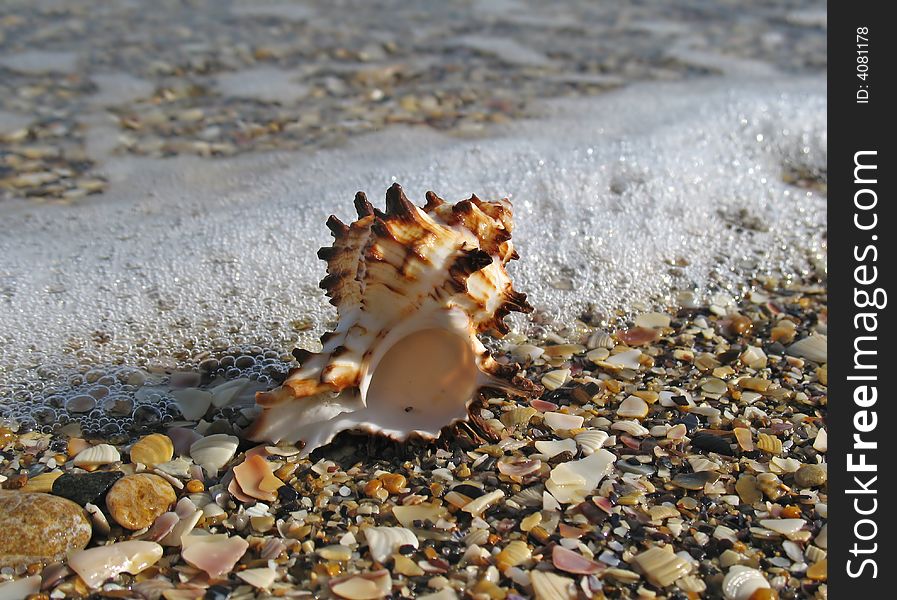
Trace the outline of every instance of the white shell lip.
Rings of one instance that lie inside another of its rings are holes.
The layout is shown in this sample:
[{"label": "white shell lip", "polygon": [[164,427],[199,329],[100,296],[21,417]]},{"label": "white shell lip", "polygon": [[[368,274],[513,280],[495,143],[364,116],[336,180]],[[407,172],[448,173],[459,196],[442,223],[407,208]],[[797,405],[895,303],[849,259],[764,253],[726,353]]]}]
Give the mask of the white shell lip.
[{"label": "white shell lip", "polygon": [[302,455],[330,442],[337,432],[350,429],[404,441],[413,435],[428,441],[437,438],[444,428],[468,419],[468,409],[485,387],[527,397],[539,393],[539,386],[517,375],[518,365],[502,365],[495,361],[476,334],[488,332],[501,336],[509,330],[502,320],[510,311],[531,312],[525,295],[514,291],[504,264],[517,257],[509,240],[512,227],[509,201],[484,202],[474,196],[451,206],[429,192],[425,208],[414,207],[396,183],[387,192],[386,212],[377,211],[360,192],[354,201],[360,219],[347,226],[333,217],[327,222],[336,240],[317,254],[328,263],[328,276],[320,283],[338,310],[339,322],[334,331],[322,335],[322,352],[295,351],[302,366],[292,371],[280,388],[256,395],[262,414],[244,435],[254,441],[302,443]]}]

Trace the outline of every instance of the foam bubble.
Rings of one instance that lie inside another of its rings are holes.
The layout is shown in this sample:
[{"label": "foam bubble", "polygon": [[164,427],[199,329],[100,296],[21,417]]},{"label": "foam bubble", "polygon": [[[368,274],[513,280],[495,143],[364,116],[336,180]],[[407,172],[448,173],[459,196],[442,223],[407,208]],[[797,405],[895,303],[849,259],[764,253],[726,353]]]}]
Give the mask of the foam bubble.
[{"label": "foam bubble", "polygon": [[[201,367],[208,376],[249,376],[265,384],[283,372],[295,343],[311,347],[336,316],[317,285],[325,270],[314,252],[331,240],[323,224],[330,213],[350,220],[354,192],[362,189],[378,204],[392,181],[399,181],[420,205],[428,188],[453,202],[474,193],[485,199],[509,196],[515,206],[515,242],[522,258],[510,268],[516,284],[540,310],[567,324],[586,311],[607,315],[645,305],[668,305],[678,290],[736,295],[750,278],[764,274],[802,276],[824,259],[825,197],[783,182],[783,172],[824,174],[826,159],[826,103],[823,79],[718,79],[669,84],[640,84],[600,97],[547,104],[544,119],[514,124],[485,140],[452,140],[430,131],[392,130],[357,141],[353,147],[314,155],[266,155],[211,162],[192,158],[160,160],[119,157],[108,164],[111,192],[88,204],[66,207],[8,203],[2,208],[5,225],[0,244],[0,384],[5,416],[28,419],[39,428],[50,412],[33,413],[34,406],[52,407],[60,422],[81,416],[66,407],[75,397],[90,396],[98,405],[85,414],[90,427],[112,431],[134,420],[146,426],[178,417],[176,407],[164,393],[140,394],[164,379],[166,371]],[[122,398],[131,400],[135,412],[125,418]]]}]

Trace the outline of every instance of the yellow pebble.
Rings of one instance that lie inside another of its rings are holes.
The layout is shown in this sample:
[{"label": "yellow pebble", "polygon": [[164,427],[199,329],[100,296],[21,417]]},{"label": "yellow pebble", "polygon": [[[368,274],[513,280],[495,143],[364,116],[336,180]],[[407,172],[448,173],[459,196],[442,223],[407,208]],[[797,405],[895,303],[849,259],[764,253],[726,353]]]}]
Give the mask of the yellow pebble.
[{"label": "yellow pebble", "polygon": [[196,493],[203,492],[205,488],[203,482],[196,479],[192,479],[186,484],[186,488],[189,493]]},{"label": "yellow pebble", "polygon": [[367,497],[374,498],[378,497],[377,493],[382,487],[382,482],[378,479],[374,479],[365,483],[364,493]]},{"label": "yellow pebble", "polygon": [[380,479],[384,488],[391,494],[396,494],[400,493],[405,489],[407,481],[404,475],[398,474],[388,474],[382,476]]},{"label": "yellow pebble", "polygon": [[806,576],[810,579],[818,581],[825,581],[827,578],[827,559],[822,559],[809,567],[806,572]]}]

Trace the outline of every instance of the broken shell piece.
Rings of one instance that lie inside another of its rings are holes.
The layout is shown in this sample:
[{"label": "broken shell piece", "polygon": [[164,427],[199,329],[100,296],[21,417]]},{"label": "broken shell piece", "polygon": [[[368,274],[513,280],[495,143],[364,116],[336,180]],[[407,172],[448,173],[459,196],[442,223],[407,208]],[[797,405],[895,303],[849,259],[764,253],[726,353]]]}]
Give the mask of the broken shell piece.
[{"label": "broken shell piece", "polygon": [[218,385],[210,390],[212,395],[211,404],[216,408],[220,408],[233,402],[250,384],[251,380],[247,378],[237,378]]},{"label": "broken shell piece", "polygon": [[150,541],[157,542],[168,535],[181,520],[175,512],[166,512],[156,518],[151,527],[140,538]]},{"label": "broken shell piece", "polygon": [[580,416],[556,412],[548,412],[543,414],[544,423],[550,427],[553,431],[576,429],[582,426],[584,418]]},{"label": "broken shell piece", "polygon": [[392,510],[393,514],[402,526],[408,528],[413,527],[413,521],[429,521],[435,524],[448,513],[446,506],[440,506],[429,503],[423,503],[415,505],[395,505]]},{"label": "broken shell piece", "polygon": [[120,461],[120,455],[117,449],[113,446],[109,444],[100,444],[86,448],[77,454],[74,460],[74,466],[85,468],[96,467],[101,465],[114,463]]},{"label": "broken shell piece", "polygon": [[176,390],[171,393],[175,400],[176,405],[185,419],[191,421],[196,421],[200,419],[205,415],[212,403],[212,395],[210,392],[196,388],[187,388]]},{"label": "broken shell piece", "polygon": [[513,459],[511,460],[498,461],[497,465],[498,469],[502,474],[513,477],[523,477],[538,471],[541,467],[541,461],[537,459]]},{"label": "broken shell piece", "polygon": [[811,335],[796,342],[787,347],[787,351],[790,355],[804,358],[821,364],[827,362],[827,335],[812,334]]},{"label": "broken shell piece", "polygon": [[234,479],[233,480],[243,493],[253,498],[267,502],[273,502],[277,497],[276,490],[286,484],[274,475],[268,462],[258,454],[254,454],[239,465],[233,468]]},{"label": "broken shell piece", "polygon": [[770,585],[763,573],[756,569],[740,565],[733,565],[723,580],[722,590],[725,600],[749,600],[758,589],[769,589]]},{"label": "broken shell piece", "polygon": [[610,436],[606,432],[595,429],[593,430],[587,430],[579,433],[574,436],[575,441],[581,448],[584,456],[590,455],[603,446]]},{"label": "broken shell piece", "polygon": [[364,532],[372,558],[377,562],[382,564],[386,562],[392,554],[398,551],[401,546],[408,545],[418,548],[418,537],[410,530],[403,527],[369,527],[364,529]]},{"label": "broken shell piece", "polygon": [[586,495],[591,493],[610,470],[615,459],[614,455],[607,450],[599,449],[591,455],[580,460],[563,463],[552,469],[551,474],[546,484],[546,488],[559,503],[567,503],[583,501]]},{"label": "broken shell piece", "polygon": [[647,416],[649,408],[647,403],[643,399],[633,395],[631,395],[622,401],[617,409],[616,413],[618,417],[626,419],[632,418],[641,419]]},{"label": "broken shell piece", "polygon": [[509,201],[484,202],[474,196],[451,206],[430,192],[423,210],[413,205],[396,183],[386,193],[386,212],[374,208],[360,192],[354,201],[359,219],[348,226],[332,216],[327,223],[335,238],[333,246],[322,248],[317,255],[328,263],[328,275],[320,282],[338,311],[339,321],[334,331],[323,334],[321,353],[298,352],[301,367],[291,372],[280,388],[256,395],[262,413],[246,433],[249,440],[303,442],[304,455],[329,442],[338,432],[352,428],[404,440],[412,434],[434,439],[443,427],[468,418],[468,407],[484,386],[520,396],[534,395],[536,386],[517,375],[518,366],[498,364],[476,335],[487,331],[502,336],[510,330],[503,320],[510,311],[531,312],[524,295],[514,290],[504,265],[517,256],[510,241],[512,225]]},{"label": "broken shell piece", "polygon": [[213,434],[194,442],[190,447],[190,454],[196,464],[200,465],[211,475],[217,475],[218,471],[232,459],[239,444],[239,439],[233,436],[222,434]]},{"label": "broken shell piece", "polygon": [[674,554],[670,546],[659,547],[655,546],[639,554],[633,558],[632,562],[645,576],[651,583],[659,587],[665,587],[673,583],[682,576],[688,575],[692,567],[691,563]]},{"label": "broken shell piece", "polygon": [[273,583],[277,577],[277,573],[274,569],[268,568],[254,568],[237,572],[237,576],[254,587],[260,589],[268,589]]},{"label": "broken shell piece", "polygon": [[577,449],[576,441],[572,439],[566,439],[562,440],[543,441],[545,440],[536,441],[534,445],[539,452],[549,459],[564,452],[570,452],[571,454],[575,454]]},{"label": "broken shell piece", "polygon": [[541,382],[544,387],[550,391],[556,390],[564,385],[570,377],[571,371],[570,369],[557,369],[547,373],[541,378]]},{"label": "broken shell piece", "polygon": [[508,543],[508,544],[495,558],[495,564],[499,571],[503,572],[512,567],[519,565],[532,558],[532,551],[525,541],[515,540]]},{"label": "broken shell piece", "polygon": [[105,581],[123,572],[136,574],[157,562],[162,557],[163,548],[155,542],[131,540],[79,551],[70,556],[68,562],[69,567],[78,574],[90,588],[97,588]]},{"label": "broken shell piece", "polygon": [[552,561],[555,567],[559,570],[575,574],[586,575],[598,573],[606,568],[606,565],[590,560],[578,553],[557,544],[553,549],[552,554]]},{"label": "broken shell piece", "polygon": [[636,370],[641,366],[639,360],[642,354],[640,350],[636,349],[630,349],[611,356],[602,363],[618,369],[622,369],[626,368]]},{"label": "broken shell piece", "polygon": [[130,451],[131,462],[144,464],[147,468],[152,468],[162,463],[166,463],[172,459],[174,451],[174,446],[171,440],[168,436],[159,433],[156,433],[145,436],[133,444]]},{"label": "broken shell piece", "polygon": [[574,582],[571,578],[564,577],[549,571],[540,571],[534,570],[529,573],[533,590],[536,600],[575,600],[578,596]]},{"label": "broken shell piece", "polygon": [[32,576],[10,581],[6,581],[0,584],[0,599],[5,600],[13,600],[27,598],[39,593],[41,589],[42,578],[41,575],[32,575]]},{"label": "broken shell piece", "polygon": [[188,536],[183,537],[184,540],[196,538],[195,543],[185,544],[182,550],[182,558],[191,565],[205,572],[212,578],[217,578],[229,573],[244,554],[248,548],[248,542],[240,536],[228,537],[222,540],[216,536]]},{"label": "broken shell piece", "polygon": [[330,581],[330,589],[337,596],[351,600],[374,600],[385,597],[392,591],[392,580],[389,571],[384,569],[370,573],[349,576],[336,579]]},{"label": "broken shell piece", "polygon": [[759,522],[762,527],[786,536],[796,533],[802,529],[807,522],[802,519],[764,519]]},{"label": "broken shell piece", "polygon": [[504,497],[504,493],[500,488],[486,494],[481,495],[465,505],[462,510],[476,516],[480,515],[489,507],[497,502]]}]

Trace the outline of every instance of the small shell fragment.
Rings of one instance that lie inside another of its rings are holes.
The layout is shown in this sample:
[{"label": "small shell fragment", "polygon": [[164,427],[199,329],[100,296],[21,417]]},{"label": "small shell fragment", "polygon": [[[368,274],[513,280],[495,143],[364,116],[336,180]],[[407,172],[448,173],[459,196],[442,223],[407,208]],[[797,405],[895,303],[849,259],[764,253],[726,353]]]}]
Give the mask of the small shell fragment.
[{"label": "small shell fragment", "polygon": [[749,600],[756,591],[760,589],[769,589],[770,585],[764,576],[763,573],[756,569],[740,565],[735,565],[731,567],[723,580],[722,586],[722,590],[725,600]]},{"label": "small shell fragment", "polygon": [[672,547],[668,546],[661,547],[655,546],[635,556],[631,562],[640,570],[651,583],[659,587],[665,587],[672,584],[678,579],[688,574],[691,570],[692,565],[672,552]]},{"label": "small shell fragment", "polygon": [[256,588],[261,589],[269,589],[277,577],[277,573],[274,569],[268,568],[254,568],[240,571],[236,573],[239,578]]},{"label": "small shell fragment", "polygon": [[392,587],[392,579],[389,571],[383,569],[373,572],[330,580],[330,589],[335,595],[348,600],[376,600],[390,594]]},{"label": "small shell fragment", "polygon": [[217,475],[218,471],[232,459],[239,444],[239,438],[225,434],[214,434],[205,437],[193,443],[190,447],[190,454],[196,464],[202,465],[211,475]]},{"label": "small shell fragment", "polygon": [[401,546],[408,545],[418,548],[418,537],[410,530],[403,527],[367,527],[364,531],[370,553],[373,559],[377,562],[382,564],[386,563],[390,556],[396,552]]},{"label": "small shell fragment", "polygon": [[559,388],[565,384],[569,378],[571,373],[570,369],[557,369],[547,373],[541,378],[541,382],[544,387],[550,391],[553,391]]},{"label": "small shell fragment", "polygon": [[152,468],[162,463],[166,463],[172,459],[174,451],[174,446],[171,440],[168,436],[157,433],[145,436],[136,442],[135,442],[130,451],[131,462],[145,464],[148,468]]},{"label": "small shell fragment", "polygon": [[227,537],[222,541],[216,536],[186,536],[182,539],[200,538],[190,545],[185,544],[181,554],[184,560],[193,566],[207,573],[211,577],[216,578],[230,573],[236,564],[245,553],[249,546],[247,541],[240,536]]},{"label": "small shell fragment", "polygon": [[572,439],[565,439],[563,440],[540,440],[535,442],[534,445],[539,452],[549,459],[564,452],[570,452],[571,454],[575,454],[577,449],[577,443]]},{"label": "small shell fragment", "polygon": [[606,568],[606,566],[594,561],[590,560],[578,553],[557,544],[553,549],[552,554],[552,564],[559,570],[570,573],[582,575],[588,575],[600,572]]},{"label": "small shell fragment", "polygon": [[90,588],[97,588],[108,579],[114,577],[120,573],[125,572],[136,574],[154,564],[162,557],[163,549],[160,545],[149,541],[130,540],[78,551],[69,557],[68,563],[70,568],[75,571]]},{"label": "small shell fragment", "polygon": [[117,449],[113,446],[109,444],[100,444],[86,448],[77,454],[74,460],[74,465],[78,467],[95,467],[100,465],[111,464],[120,461],[120,455]]},{"label": "small shell fragment", "polygon": [[579,433],[574,436],[575,441],[581,448],[584,456],[592,454],[599,449],[605,444],[609,437],[607,433],[603,431],[595,429],[591,429]]},{"label": "small shell fragment", "polygon": [[575,600],[578,594],[573,579],[561,576],[549,571],[542,571],[534,570],[529,573],[533,590],[536,600]]},{"label": "small shell fragment", "polygon": [[622,401],[617,409],[616,413],[618,417],[626,419],[633,418],[638,419],[642,419],[647,416],[649,408],[647,403],[641,398],[637,396],[631,395]]},{"label": "small shell fragment", "polygon": [[549,412],[544,414],[544,423],[550,427],[554,431],[567,430],[580,428],[583,424],[584,418],[580,416],[556,412]]},{"label": "small shell fragment", "polygon": [[613,454],[606,450],[600,449],[589,456],[580,460],[563,463],[552,469],[549,479],[546,483],[546,488],[559,503],[567,503],[584,500],[585,496],[592,492],[611,468],[616,458]]},{"label": "small shell fragment", "polygon": [[524,541],[518,540],[513,540],[495,557],[495,563],[500,572],[504,572],[509,568],[519,565],[532,558],[532,552],[530,548]]}]

